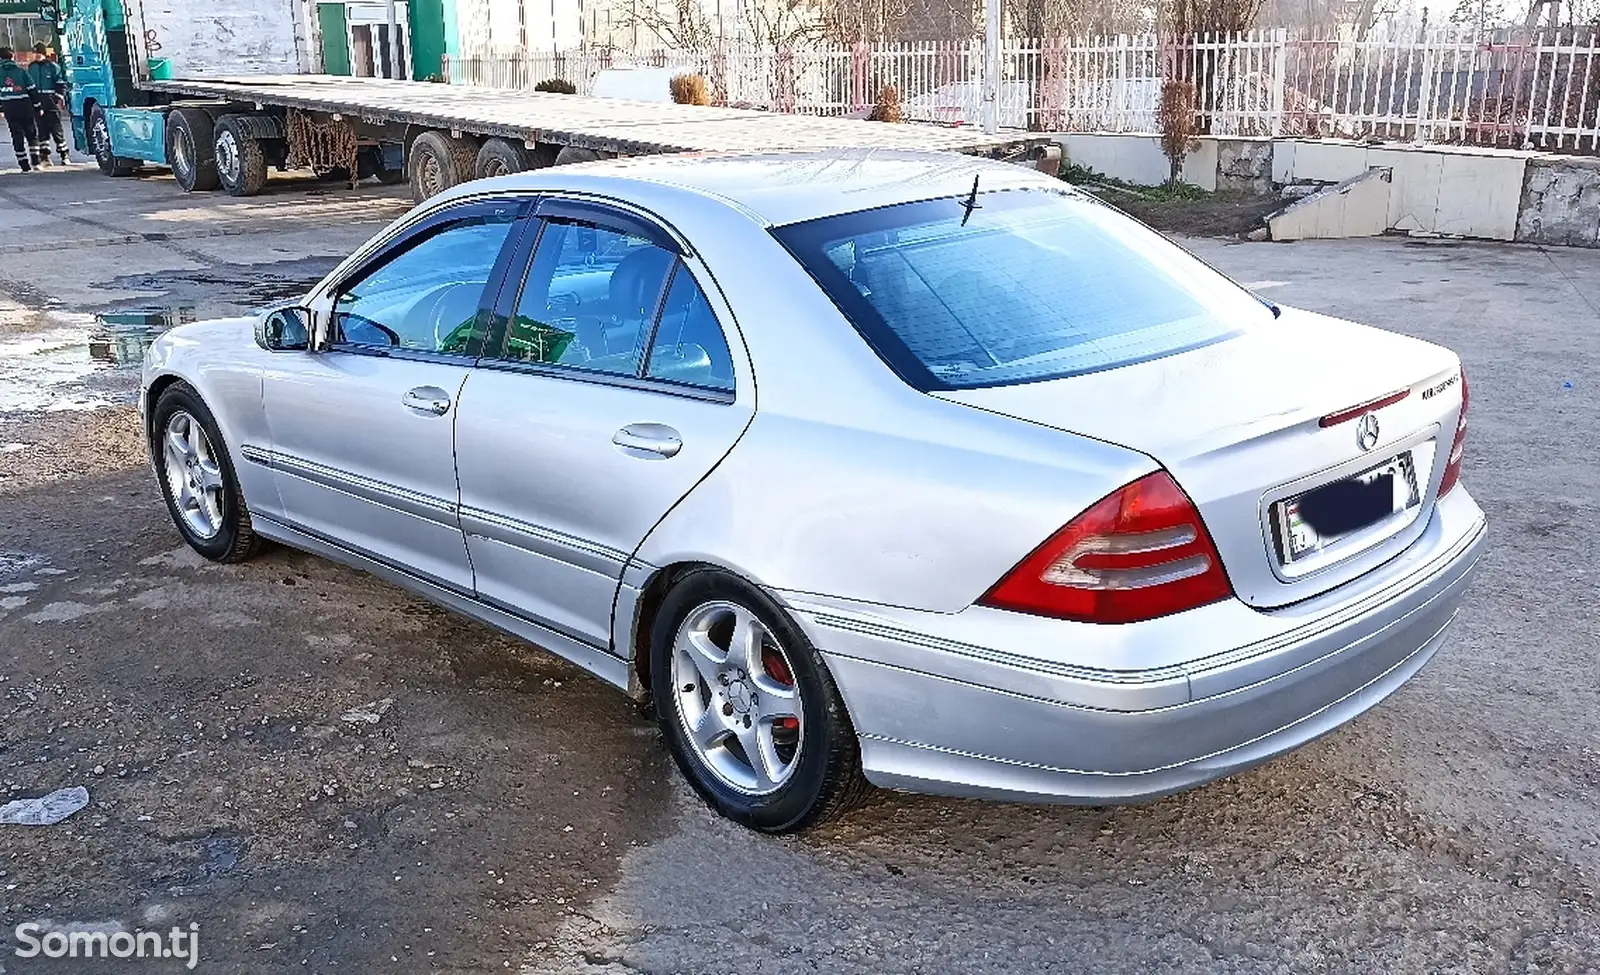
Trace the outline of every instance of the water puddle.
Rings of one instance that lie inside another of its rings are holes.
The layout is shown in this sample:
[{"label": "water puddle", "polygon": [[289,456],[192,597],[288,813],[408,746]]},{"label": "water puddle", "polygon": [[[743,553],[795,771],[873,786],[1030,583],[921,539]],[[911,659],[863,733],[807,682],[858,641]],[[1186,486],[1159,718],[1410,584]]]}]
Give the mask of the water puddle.
[{"label": "water puddle", "polygon": [[93,316],[54,312],[46,313],[51,327],[0,338],[0,413],[84,411],[132,402],[137,391],[139,371],[145,351],[166,329],[196,319],[191,306],[128,310]]}]

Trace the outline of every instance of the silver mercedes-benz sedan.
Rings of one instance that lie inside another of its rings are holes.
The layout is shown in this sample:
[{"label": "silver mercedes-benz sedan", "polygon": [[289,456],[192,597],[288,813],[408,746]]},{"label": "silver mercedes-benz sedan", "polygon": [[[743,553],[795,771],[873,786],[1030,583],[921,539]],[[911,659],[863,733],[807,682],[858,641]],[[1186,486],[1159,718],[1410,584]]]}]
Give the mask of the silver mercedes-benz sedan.
[{"label": "silver mercedes-benz sedan", "polygon": [[646,158],[564,167],[465,185],[424,204],[361,248],[293,307],[172,329],[148,353],[141,401],[153,461],[178,531],[208,559],[242,561],[266,538],[366,569],[558,654],[652,705],[668,747],[695,790],[724,815],[762,831],[793,831],[846,807],[866,785],[1002,799],[1109,803],[1159,797],[1252,766],[1336,728],[1397,690],[1438,650],[1484,548],[1485,517],[1459,481],[1468,387],[1456,354],[1420,340],[1271,304],[1120,213],[1045,176],[1017,166],[944,155],[876,152]]}]

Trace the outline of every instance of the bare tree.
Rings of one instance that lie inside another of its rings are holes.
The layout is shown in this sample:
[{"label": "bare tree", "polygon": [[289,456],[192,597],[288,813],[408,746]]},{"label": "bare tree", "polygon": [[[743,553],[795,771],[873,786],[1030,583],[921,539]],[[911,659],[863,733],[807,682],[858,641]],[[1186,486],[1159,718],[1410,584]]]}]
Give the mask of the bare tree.
[{"label": "bare tree", "polygon": [[888,40],[894,37],[914,6],[916,0],[823,0],[822,13],[825,33],[828,39],[840,43],[871,42]]},{"label": "bare tree", "polygon": [[711,48],[717,35],[717,25],[712,22],[700,0],[672,0],[662,3],[647,1],[633,4],[619,11],[617,27],[622,30],[636,29],[652,35],[662,46],[693,54],[703,53]]},{"label": "bare tree", "polygon": [[741,12],[743,30],[758,49],[783,50],[801,46],[821,38],[825,31],[824,13],[818,0],[758,0],[743,5]]}]

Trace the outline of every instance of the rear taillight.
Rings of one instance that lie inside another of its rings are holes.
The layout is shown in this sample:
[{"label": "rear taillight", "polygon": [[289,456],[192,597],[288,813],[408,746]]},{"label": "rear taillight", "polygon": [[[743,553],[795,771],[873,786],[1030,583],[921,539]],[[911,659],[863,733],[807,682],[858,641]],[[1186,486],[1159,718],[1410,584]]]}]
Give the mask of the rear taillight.
[{"label": "rear taillight", "polygon": [[1438,492],[1441,497],[1454,487],[1459,479],[1464,447],[1464,441],[1467,429],[1467,417],[1469,400],[1467,378],[1464,369],[1461,374],[1461,403],[1455,433],[1446,467],[1443,474]]},{"label": "rear taillight", "polygon": [[1129,484],[1094,504],[1046,541],[1002,579],[979,601],[986,606],[1085,622],[1129,623],[1172,614],[1227,598],[1233,593],[1214,545],[1193,503],[1165,471],[1158,471]]}]

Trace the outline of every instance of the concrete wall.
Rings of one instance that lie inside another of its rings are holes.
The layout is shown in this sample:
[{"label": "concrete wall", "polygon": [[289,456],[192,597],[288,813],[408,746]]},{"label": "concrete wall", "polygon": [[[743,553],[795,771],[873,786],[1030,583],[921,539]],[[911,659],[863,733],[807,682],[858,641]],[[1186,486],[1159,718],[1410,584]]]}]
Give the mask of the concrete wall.
[{"label": "concrete wall", "polygon": [[[1059,134],[1054,137],[1062,146],[1065,156],[1070,162],[1136,185],[1153,186],[1167,182],[1170,171],[1169,161],[1162,151],[1159,136],[1113,134]],[[1181,181],[1209,191],[1217,190],[1218,145],[1216,139],[1201,139],[1194,151],[1186,156]]]},{"label": "concrete wall", "polygon": [[1390,228],[1503,240],[1514,240],[1526,163],[1535,153],[1474,147],[1391,145],[1370,146],[1353,142],[1286,140],[1276,143],[1273,162],[1274,182],[1342,182],[1377,166],[1393,172],[1390,197],[1389,224]]},{"label": "concrete wall", "polygon": [[1528,164],[1516,234],[1519,241],[1600,248],[1600,158],[1551,156],[1531,159]]},{"label": "concrete wall", "polygon": [[[1472,237],[1600,247],[1600,158],[1551,156],[1527,151],[1461,146],[1370,145],[1354,141],[1202,137],[1184,162],[1183,181],[1203,189],[1270,195],[1279,186],[1296,182],[1342,183],[1375,168],[1390,172],[1385,229]],[[1068,161],[1132,183],[1149,186],[1165,182],[1169,169],[1157,136],[1102,134],[1057,134]]]}]

